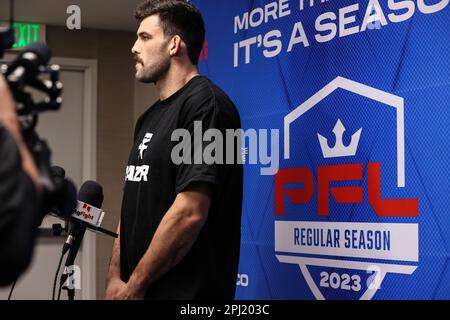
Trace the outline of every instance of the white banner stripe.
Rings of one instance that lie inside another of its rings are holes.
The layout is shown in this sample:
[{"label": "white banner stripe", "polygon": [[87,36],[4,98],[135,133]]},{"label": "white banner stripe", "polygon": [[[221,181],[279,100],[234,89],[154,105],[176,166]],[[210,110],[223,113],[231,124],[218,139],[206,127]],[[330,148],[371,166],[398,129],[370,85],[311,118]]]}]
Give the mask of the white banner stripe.
[{"label": "white banner stripe", "polygon": [[275,221],[275,252],[296,253],[350,257],[380,259],[401,261],[418,262],[418,224],[400,224],[332,222]]}]

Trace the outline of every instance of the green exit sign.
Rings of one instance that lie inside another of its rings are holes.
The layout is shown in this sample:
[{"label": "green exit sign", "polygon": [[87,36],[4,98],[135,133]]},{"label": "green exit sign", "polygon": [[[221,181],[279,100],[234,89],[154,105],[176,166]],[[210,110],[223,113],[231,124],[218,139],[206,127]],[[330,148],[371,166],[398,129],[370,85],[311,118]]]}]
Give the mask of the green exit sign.
[{"label": "green exit sign", "polygon": [[[20,49],[26,47],[34,42],[46,42],[46,25],[37,23],[16,22],[13,24],[15,39],[15,43],[12,49]],[[1,27],[8,27],[10,23],[2,21],[0,24]]]}]

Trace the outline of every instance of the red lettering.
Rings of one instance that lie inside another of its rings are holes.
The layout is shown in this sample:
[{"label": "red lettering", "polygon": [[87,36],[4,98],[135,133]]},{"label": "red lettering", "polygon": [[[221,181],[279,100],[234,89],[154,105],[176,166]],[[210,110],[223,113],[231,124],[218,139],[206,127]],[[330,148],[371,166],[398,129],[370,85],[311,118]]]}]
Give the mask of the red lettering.
[{"label": "red lettering", "polygon": [[377,216],[389,217],[396,217],[400,216],[405,217],[414,217],[418,216],[418,199],[381,199],[380,167],[380,163],[368,163],[368,195],[369,201]]},{"label": "red lettering", "polygon": [[363,172],[363,168],[362,164],[346,164],[342,165],[322,166],[318,167],[318,212],[319,216],[329,216],[329,198],[328,194],[330,190],[337,203],[362,203],[363,199],[363,190],[361,186],[343,187],[337,187],[329,188],[329,183],[335,181],[345,181],[362,180]]},{"label": "red lettering", "polygon": [[[329,216],[329,192],[336,202],[342,204],[359,203],[363,202],[363,186],[352,186],[330,187],[330,182],[343,181],[362,181],[363,177],[363,164],[343,164],[341,165],[319,166],[317,171],[318,179],[318,216]],[[312,172],[306,168],[294,168],[290,169],[280,169],[275,176],[275,215],[280,216],[285,214],[285,194],[292,204],[305,204],[310,201],[314,192],[314,178]],[[418,199],[382,199],[381,194],[381,184],[380,163],[368,163],[368,199],[370,204],[377,216],[390,217],[418,217]],[[295,183],[299,183],[303,184],[303,188],[287,188],[286,185]]]},{"label": "red lettering", "polygon": [[205,41],[203,44],[202,50],[201,50],[199,58],[199,61],[206,60],[208,59],[208,41]]},{"label": "red lettering", "polygon": [[[310,200],[314,191],[314,178],[310,170],[306,168],[296,168],[294,169],[280,169],[275,176],[275,214],[278,216],[285,214],[285,208],[284,195],[286,193],[290,201],[295,204],[305,204]],[[290,183],[303,183],[304,187],[301,189],[285,189],[285,185]]]}]

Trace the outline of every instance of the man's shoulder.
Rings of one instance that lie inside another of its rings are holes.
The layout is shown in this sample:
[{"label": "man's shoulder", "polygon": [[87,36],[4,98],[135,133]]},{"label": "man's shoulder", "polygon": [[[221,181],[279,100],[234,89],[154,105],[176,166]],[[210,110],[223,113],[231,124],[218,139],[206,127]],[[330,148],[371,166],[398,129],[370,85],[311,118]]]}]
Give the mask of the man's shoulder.
[{"label": "man's shoulder", "polygon": [[229,100],[231,103],[231,100],[222,88],[221,88],[210,79],[204,76],[200,76],[195,79],[195,86],[192,86],[190,98],[200,98],[215,99],[219,98]]},{"label": "man's shoulder", "polygon": [[208,78],[203,76],[199,76],[196,80],[196,83],[192,87],[189,93],[186,97],[186,106],[188,110],[197,110],[200,108],[203,110],[208,110],[212,108],[217,108],[218,110],[231,109],[235,109],[235,105],[231,99],[222,88],[221,88]]},{"label": "man's shoulder", "polygon": [[151,112],[159,107],[158,104],[159,106],[160,101],[158,100],[145,110],[138,118],[135,124],[134,133],[134,138],[135,140],[136,136],[140,129],[142,125],[145,121],[148,116]]}]

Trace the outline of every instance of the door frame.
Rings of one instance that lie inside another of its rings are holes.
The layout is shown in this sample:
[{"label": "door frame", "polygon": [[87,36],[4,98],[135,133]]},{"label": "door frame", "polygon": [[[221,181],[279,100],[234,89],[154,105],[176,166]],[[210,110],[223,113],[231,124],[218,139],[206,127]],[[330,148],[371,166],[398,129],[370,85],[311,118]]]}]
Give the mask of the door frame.
[{"label": "door frame", "polygon": [[[97,71],[98,65],[96,59],[88,59],[66,58],[55,57],[49,62],[60,65],[61,70],[76,71],[82,71],[84,75],[83,81],[84,85],[83,91],[84,95],[83,100],[83,127],[82,148],[83,152],[82,165],[82,181],[91,180],[96,180],[97,150]],[[92,232],[86,232],[83,240],[81,253],[82,257],[81,274],[82,300],[96,300],[96,294],[97,273],[96,262],[96,234]]]}]

